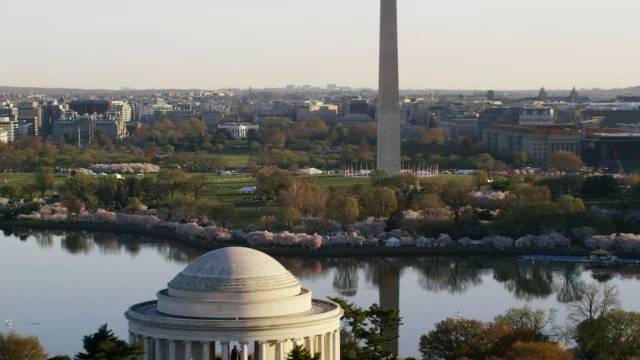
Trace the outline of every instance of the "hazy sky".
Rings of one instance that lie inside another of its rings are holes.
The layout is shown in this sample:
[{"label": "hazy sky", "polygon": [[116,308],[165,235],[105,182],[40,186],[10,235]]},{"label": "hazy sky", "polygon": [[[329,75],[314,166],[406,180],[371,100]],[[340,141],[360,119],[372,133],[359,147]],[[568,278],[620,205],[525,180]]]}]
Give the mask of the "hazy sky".
[{"label": "hazy sky", "polygon": [[[377,87],[379,0],[246,0],[172,1],[114,0],[99,2],[82,0],[32,1],[6,1],[2,6],[3,37],[0,55],[0,85],[95,88],[169,88],[282,87],[287,84],[324,86],[329,83],[357,87]],[[399,0],[400,88],[483,89],[531,89],[543,86],[550,89],[626,87],[640,85],[640,0],[529,0]]]}]

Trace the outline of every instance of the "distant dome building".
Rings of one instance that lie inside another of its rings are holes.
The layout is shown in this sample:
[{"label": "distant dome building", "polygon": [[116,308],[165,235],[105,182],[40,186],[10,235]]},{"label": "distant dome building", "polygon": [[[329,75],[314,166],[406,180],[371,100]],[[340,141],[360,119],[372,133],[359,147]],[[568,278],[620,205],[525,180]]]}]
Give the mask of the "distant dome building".
[{"label": "distant dome building", "polygon": [[299,281],[277,261],[264,253],[249,248],[229,247],[209,252],[199,257],[168,283],[168,288],[158,291],[156,300],[141,303],[131,306],[125,314],[129,322],[130,342],[143,342],[145,350],[144,360],[211,360],[220,352],[223,360],[230,359],[231,347],[236,346],[240,352],[240,359],[247,360],[251,344],[254,350],[253,359],[262,360],[270,359],[283,360],[295,345],[303,345],[313,353],[320,352],[323,360],[340,359],[340,321],[343,311],[336,303],[326,300],[313,299],[311,291],[302,288]]}]

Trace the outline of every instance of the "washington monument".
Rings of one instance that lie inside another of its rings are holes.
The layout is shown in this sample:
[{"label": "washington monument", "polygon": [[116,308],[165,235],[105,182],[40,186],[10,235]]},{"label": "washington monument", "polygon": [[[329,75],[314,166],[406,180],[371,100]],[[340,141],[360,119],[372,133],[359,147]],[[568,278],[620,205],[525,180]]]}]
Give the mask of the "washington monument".
[{"label": "washington monument", "polygon": [[397,0],[380,0],[381,7],[380,18],[379,89],[377,109],[377,124],[378,128],[377,151],[377,169],[386,171],[393,175],[397,175],[401,171],[400,131],[399,90],[398,57],[397,16]]}]

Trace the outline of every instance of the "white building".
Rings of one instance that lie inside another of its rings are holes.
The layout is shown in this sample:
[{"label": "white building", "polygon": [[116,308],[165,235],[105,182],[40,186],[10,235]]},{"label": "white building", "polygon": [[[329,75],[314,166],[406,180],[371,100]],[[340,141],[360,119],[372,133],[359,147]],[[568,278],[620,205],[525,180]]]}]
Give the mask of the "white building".
[{"label": "white building", "polygon": [[130,104],[126,101],[122,100],[118,100],[116,101],[111,101],[111,109],[119,112],[120,116],[123,120],[123,121],[127,122],[132,120],[132,108]]},{"label": "white building", "polygon": [[2,116],[4,117],[0,117],[0,129],[4,130],[7,134],[6,133],[7,139],[6,143],[11,143],[15,141],[19,136],[19,127],[17,119],[14,117]]},{"label": "white building", "polygon": [[209,252],[194,261],[168,283],[168,288],[156,293],[157,299],[130,306],[125,315],[129,322],[130,342],[143,342],[145,350],[144,360],[209,360],[219,352],[223,360],[230,360],[230,348],[237,347],[240,351],[240,359],[247,360],[251,351],[255,360],[284,360],[295,345],[304,345],[311,353],[320,352],[323,360],[336,360],[340,358],[340,318],[343,312],[339,305],[327,300],[313,299],[311,291],[303,288],[295,277],[273,258],[256,250],[239,247],[228,247]]},{"label": "white building", "polygon": [[555,117],[553,108],[547,107],[526,107],[519,110],[519,125],[553,125],[555,121]]},{"label": "white building", "polygon": [[111,110],[102,115],[93,114],[91,115],[78,115],[77,113],[68,111],[64,112],[59,120],[55,122],[53,129],[53,139],[56,143],[65,140],[73,140],[81,145],[87,145],[91,142],[97,131],[101,131],[105,135],[112,140],[122,140],[126,135],[126,126],[125,122],[120,116],[119,111]]},{"label": "white building", "polygon": [[5,143],[5,144],[9,142],[8,139],[8,133],[4,129],[0,128],[0,143]]},{"label": "white building", "polygon": [[238,140],[247,139],[248,131],[252,129],[257,130],[259,129],[259,125],[255,124],[243,123],[228,123],[226,124],[220,124],[217,126],[218,130],[226,129],[231,135],[234,140]]}]

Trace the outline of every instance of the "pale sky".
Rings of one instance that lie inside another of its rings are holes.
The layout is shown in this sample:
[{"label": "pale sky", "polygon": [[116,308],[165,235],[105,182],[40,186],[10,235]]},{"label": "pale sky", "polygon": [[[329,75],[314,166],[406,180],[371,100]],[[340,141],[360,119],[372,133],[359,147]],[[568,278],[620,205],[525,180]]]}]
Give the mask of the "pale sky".
[{"label": "pale sky", "polygon": [[[144,88],[191,88],[214,89],[230,87],[283,87],[287,84],[324,86],[330,83],[347,86],[377,88],[379,0],[228,0],[143,1],[31,0],[4,2],[1,8],[3,33],[0,55],[0,85],[118,89],[122,87]],[[544,86],[549,89],[626,87],[640,85],[640,0],[534,0],[398,0],[400,57],[400,88],[405,89],[534,89]]]}]

